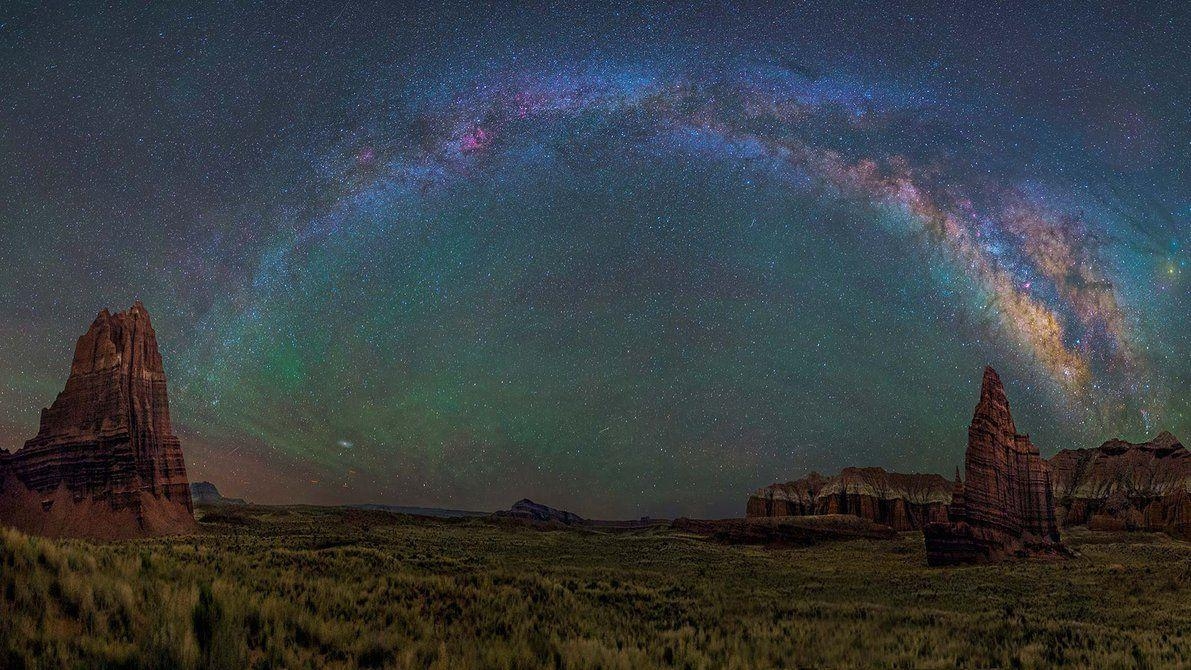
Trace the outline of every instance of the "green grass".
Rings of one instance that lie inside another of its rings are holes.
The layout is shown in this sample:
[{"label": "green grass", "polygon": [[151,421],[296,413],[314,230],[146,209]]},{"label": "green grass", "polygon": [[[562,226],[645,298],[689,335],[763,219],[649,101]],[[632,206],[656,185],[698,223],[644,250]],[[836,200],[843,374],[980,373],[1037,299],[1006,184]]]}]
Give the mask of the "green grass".
[{"label": "green grass", "polygon": [[386,514],[310,508],[253,508],[237,510],[193,537],[105,544],[35,538],[0,529],[0,668],[240,668],[244,667],[565,668],[974,667],[1191,667],[1191,546],[1159,535],[1067,534],[1081,559],[945,569],[926,568],[921,535],[908,533],[893,541],[855,541],[787,551],[717,545],[665,530],[616,533],[549,531],[477,521],[437,522]]}]

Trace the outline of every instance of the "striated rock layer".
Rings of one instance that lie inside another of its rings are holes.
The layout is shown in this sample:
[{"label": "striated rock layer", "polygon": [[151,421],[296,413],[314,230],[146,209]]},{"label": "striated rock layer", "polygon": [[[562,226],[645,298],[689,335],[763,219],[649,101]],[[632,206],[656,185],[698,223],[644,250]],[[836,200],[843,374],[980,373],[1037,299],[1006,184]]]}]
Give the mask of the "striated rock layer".
[{"label": "striated rock layer", "polygon": [[129,311],[113,315],[104,309],[77,343],[69,379],[51,407],[42,410],[39,433],[15,453],[0,450],[0,522],[34,533],[111,539],[180,532],[193,528],[192,506],[180,442],[172,433],[164,369],[149,315],[139,300]]},{"label": "striated rock layer", "polygon": [[748,498],[746,514],[749,518],[849,514],[901,531],[918,530],[932,522],[946,522],[947,508],[952,496],[952,483],[937,474],[904,474],[888,472],[878,467],[857,468],[849,466],[836,476],[825,477],[815,472],[804,478],[783,484],[773,484],[757,490]]},{"label": "striated rock layer", "polygon": [[989,562],[1014,557],[1067,555],[1068,551],[1061,543],[1056,517],[1050,468],[1027,436],[1017,432],[1002,383],[995,371],[989,366],[984,373],[980,400],[971,423],[965,461],[965,482],[956,481],[947,523],[929,523],[924,529],[928,563],[934,565]]},{"label": "striated rock layer", "polygon": [[1163,432],[1147,443],[1134,444],[1117,439],[1107,441],[1096,449],[1062,450],[1049,461],[1055,477],[1059,514],[1064,526],[1085,525],[1094,530],[1137,530],[1162,531],[1180,537],[1191,537],[1191,453],[1170,432]]}]

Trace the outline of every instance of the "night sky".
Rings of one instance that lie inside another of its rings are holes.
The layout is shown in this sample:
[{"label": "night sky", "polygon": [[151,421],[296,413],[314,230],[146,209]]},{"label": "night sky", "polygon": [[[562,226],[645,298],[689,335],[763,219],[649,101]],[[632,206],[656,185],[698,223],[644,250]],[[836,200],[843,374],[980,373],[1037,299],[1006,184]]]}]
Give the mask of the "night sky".
[{"label": "night sky", "polygon": [[259,502],[384,503],[495,510],[525,496],[589,516],[742,515],[747,492],[762,485],[853,464],[950,474],[961,461],[983,365],[993,364],[1006,382],[1017,423],[1047,455],[1117,437],[1140,441],[1163,429],[1191,438],[1191,79],[1188,14],[1181,5],[909,10],[885,3],[624,5],[368,3],[302,3],[4,3],[0,8],[0,410],[0,445],[12,449],[36,433],[37,414],[64,385],[74,341],[100,309],[145,301],[159,333],[190,476]]}]

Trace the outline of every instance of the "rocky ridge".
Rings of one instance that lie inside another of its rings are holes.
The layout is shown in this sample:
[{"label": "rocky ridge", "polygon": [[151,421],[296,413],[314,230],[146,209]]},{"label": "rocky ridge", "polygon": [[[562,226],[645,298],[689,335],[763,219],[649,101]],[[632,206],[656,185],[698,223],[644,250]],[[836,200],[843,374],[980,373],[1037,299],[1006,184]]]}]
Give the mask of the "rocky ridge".
[{"label": "rocky ridge", "polygon": [[1191,452],[1172,434],[1164,431],[1148,442],[1132,443],[1117,439],[1107,441],[1097,448],[1059,451],[1049,462],[1054,473],[1058,510],[1064,526],[1085,525],[1094,530],[1129,530],[1162,531],[1178,537],[1191,537]]},{"label": "rocky ridge", "polygon": [[849,514],[902,531],[919,530],[928,523],[947,520],[946,511],[951,499],[952,483],[938,474],[904,474],[886,471],[878,467],[847,467],[838,475],[825,477],[816,472],[796,481],[762,487],[750,495],[745,513],[748,518]]}]

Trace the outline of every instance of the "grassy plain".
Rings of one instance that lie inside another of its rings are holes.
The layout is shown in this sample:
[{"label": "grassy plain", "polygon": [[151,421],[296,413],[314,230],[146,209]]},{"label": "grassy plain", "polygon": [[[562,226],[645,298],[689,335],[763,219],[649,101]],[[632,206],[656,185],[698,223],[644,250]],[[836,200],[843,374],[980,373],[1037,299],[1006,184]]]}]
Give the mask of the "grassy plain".
[{"label": "grassy plain", "polygon": [[862,540],[783,550],[720,545],[666,529],[614,532],[547,530],[480,520],[430,520],[378,512],[299,507],[200,509],[203,532],[187,537],[105,544],[41,539],[0,528],[0,668],[305,668],[309,667],[484,668],[630,668],[1015,667],[1164,668],[1191,667],[1191,544],[1156,535],[1073,532],[1065,537],[1082,555],[1077,560],[944,569],[926,568],[921,534],[904,534],[893,540]]}]

